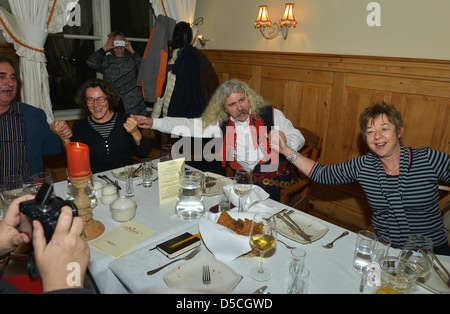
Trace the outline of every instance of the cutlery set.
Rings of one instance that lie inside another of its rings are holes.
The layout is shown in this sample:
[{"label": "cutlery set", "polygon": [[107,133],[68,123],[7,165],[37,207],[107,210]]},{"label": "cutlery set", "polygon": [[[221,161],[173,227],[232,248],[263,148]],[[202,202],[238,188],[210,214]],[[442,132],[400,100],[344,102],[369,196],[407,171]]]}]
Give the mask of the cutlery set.
[{"label": "cutlery set", "polygon": [[279,218],[304,239],[310,243],[312,243],[311,239],[311,235],[306,234],[298,225],[289,215],[294,211],[292,210],[291,209],[288,213],[284,213],[287,209],[282,210],[284,211],[275,214],[277,218]]}]

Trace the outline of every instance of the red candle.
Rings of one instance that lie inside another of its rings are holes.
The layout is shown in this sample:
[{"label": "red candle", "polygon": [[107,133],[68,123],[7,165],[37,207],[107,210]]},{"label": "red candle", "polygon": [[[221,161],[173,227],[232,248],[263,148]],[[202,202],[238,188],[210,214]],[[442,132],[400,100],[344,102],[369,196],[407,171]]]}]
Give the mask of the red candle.
[{"label": "red candle", "polygon": [[68,175],[71,177],[80,177],[87,176],[91,174],[90,166],[89,151],[89,147],[85,144],[77,142],[70,142],[66,147],[67,158],[68,170]]}]

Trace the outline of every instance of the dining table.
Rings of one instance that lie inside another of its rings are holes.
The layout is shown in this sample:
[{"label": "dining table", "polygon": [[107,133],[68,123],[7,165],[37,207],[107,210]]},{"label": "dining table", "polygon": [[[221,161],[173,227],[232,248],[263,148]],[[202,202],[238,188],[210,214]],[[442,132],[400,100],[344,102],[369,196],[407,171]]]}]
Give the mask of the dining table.
[{"label": "dining table", "polygon": [[[248,294],[265,285],[267,294],[285,294],[287,290],[291,257],[291,247],[299,247],[307,253],[303,265],[310,271],[307,293],[314,294],[373,294],[373,287],[366,287],[361,293],[361,284],[362,274],[353,267],[353,260],[357,235],[348,229],[349,234],[335,242],[332,249],[323,247],[343,233],[346,229],[303,212],[296,211],[300,215],[324,226],[326,232],[310,243],[302,243],[280,233],[275,248],[264,258],[263,265],[271,270],[272,276],[269,280],[262,282],[252,279],[249,273],[251,268],[259,264],[259,256],[241,256],[225,262],[216,260],[214,255],[202,241],[198,255],[190,261],[181,260],[172,264],[153,275],[146,275],[148,271],[175,260],[167,257],[154,247],[159,244],[186,232],[193,234],[199,233],[199,219],[184,220],[177,216],[175,211],[176,199],[161,203],[159,199],[159,184],[157,166],[153,172],[154,181],[151,187],[144,187],[140,179],[134,180],[134,199],[137,205],[136,214],[131,220],[154,231],[153,233],[119,257],[115,257],[91,245],[95,239],[89,241],[90,249],[89,271],[100,293],[105,294],[174,293],[222,293],[221,289],[214,290],[212,285],[205,290],[195,287],[179,289],[168,283],[167,275],[173,272],[189,262],[205,259],[227,268],[231,275],[236,281],[228,288],[227,293],[236,294]],[[102,237],[125,223],[116,221],[112,218],[110,207],[99,200],[93,211],[93,218],[104,225],[105,231],[98,237]],[[249,214],[261,211],[275,213],[285,208],[291,208],[269,198],[257,202],[247,209]],[[125,192],[125,181],[114,177],[111,170],[92,175],[92,180],[101,180],[98,176],[103,175],[117,181],[122,190],[118,191],[122,196]],[[65,198],[67,191],[67,181],[62,181],[54,184],[55,195]],[[206,213],[218,203],[217,195],[203,196]],[[416,285],[412,293],[434,293],[420,285]],[[442,261],[450,262],[448,257],[441,256]],[[191,252],[186,252],[176,258],[187,256]],[[191,276],[202,277],[200,272]],[[229,213],[237,211],[236,206]],[[155,166],[159,160],[154,160]]]}]

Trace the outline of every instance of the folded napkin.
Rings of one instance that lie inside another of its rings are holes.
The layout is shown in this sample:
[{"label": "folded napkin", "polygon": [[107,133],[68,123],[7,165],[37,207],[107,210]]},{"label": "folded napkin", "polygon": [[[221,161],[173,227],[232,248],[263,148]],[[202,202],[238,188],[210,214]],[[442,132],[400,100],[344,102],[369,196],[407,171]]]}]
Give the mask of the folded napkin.
[{"label": "folded napkin", "polygon": [[[257,203],[265,200],[269,198],[269,194],[260,187],[255,185],[254,184],[252,192],[250,194],[246,199],[245,203],[247,210],[251,206]],[[225,193],[229,198],[231,203],[236,204],[234,205],[239,206],[239,199],[238,195],[234,192],[233,185],[234,184],[229,184],[223,187]]]},{"label": "folded napkin", "polygon": [[[216,223],[220,215],[208,212],[206,212],[199,221],[199,229],[203,241],[211,253],[213,253],[215,258],[225,263],[229,263],[239,256],[252,250],[252,249],[249,243],[249,237],[237,234],[233,231],[223,226]],[[255,213],[242,213],[228,212],[235,219],[252,219]]]}]

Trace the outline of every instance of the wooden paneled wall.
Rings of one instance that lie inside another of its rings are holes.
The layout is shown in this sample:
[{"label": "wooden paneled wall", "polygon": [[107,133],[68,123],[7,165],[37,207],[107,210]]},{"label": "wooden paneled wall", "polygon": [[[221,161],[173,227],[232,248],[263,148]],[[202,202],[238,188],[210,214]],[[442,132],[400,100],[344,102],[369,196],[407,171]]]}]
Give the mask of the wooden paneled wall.
[{"label": "wooden paneled wall", "polygon": [[[359,132],[358,118],[362,110],[374,102],[383,100],[396,106],[403,116],[405,129],[403,139],[404,145],[416,147],[428,146],[450,154],[450,61],[328,55],[214,50],[202,50],[212,62],[221,82],[231,78],[236,78],[246,81],[267,100],[285,113],[294,124],[308,129],[323,137],[323,145],[319,160],[322,164],[330,164],[344,161],[368,152]],[[337,186],[326,186],[315,183],[312,190],[313,198],[311,213],[315,215],[356,230],[370,227],[371,211],[365,199],[364,193],[357,183]]]}]

